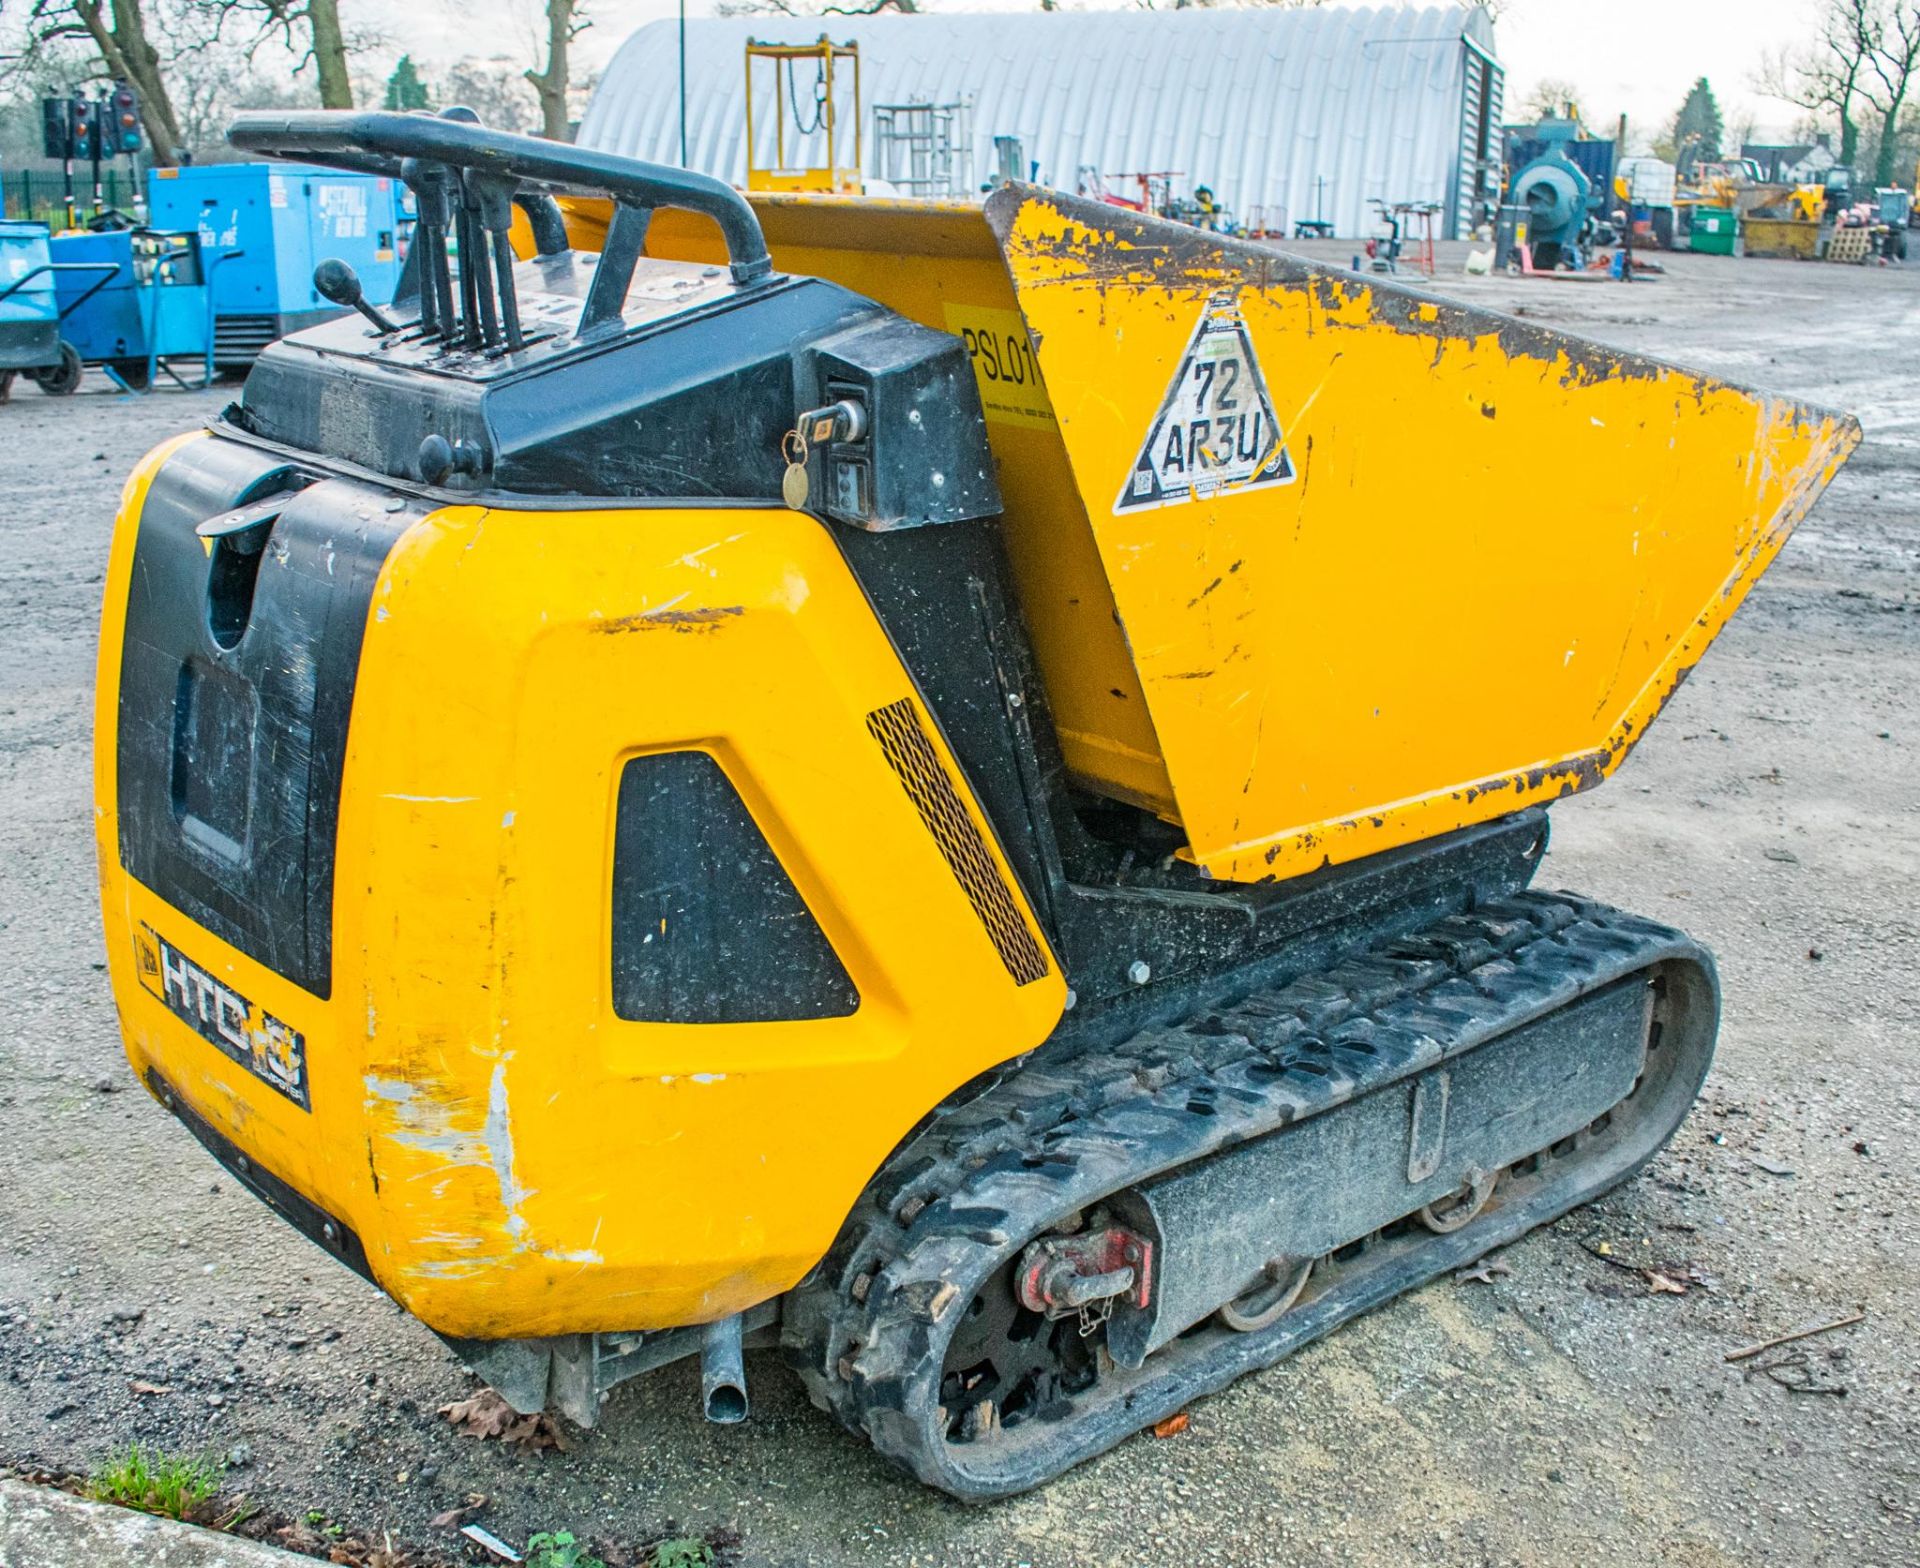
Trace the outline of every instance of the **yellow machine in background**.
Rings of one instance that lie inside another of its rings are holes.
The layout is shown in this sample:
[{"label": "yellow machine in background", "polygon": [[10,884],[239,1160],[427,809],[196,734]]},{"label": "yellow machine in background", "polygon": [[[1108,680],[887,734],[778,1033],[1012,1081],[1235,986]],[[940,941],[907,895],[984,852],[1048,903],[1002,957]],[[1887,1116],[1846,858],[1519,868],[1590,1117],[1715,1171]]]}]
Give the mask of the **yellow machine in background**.
[{"label": "yellow machine in background", "polygon": [[[155,451],[129,483],[107,573],[94,753],[102,897],[113,986],[134,1071],[243,1184],[438,1331],[515,1406],[593,1420],[620,1379],[695,1354],[711,1419],[746,1415],[743,1344],[779,1344],[817,1402],[899,1465],[961,1498],[1014,1493],[1623,1181],[1672,1136],[1708,1070],[1718,1011],[1712,959],[1679,932],[1578,898],[1532,891],[1551,801],[1602,781],[1636,742],[1859,439],[1848,417],[1143,215],[1016,184],[976,207],[737,192],[703,177],[415,114],[249,115],[232,135],[251,154],[404,170],[422,210],[401,298],[270,347],[221,421]],[[1589,476],[1581,506],[1546,523],[1512,503],[1547,454]]]},{"label": "yellow machine in background", "polygon": [[[814,44],[789,44],[749,40],[745,53],[748,173],[747,189],[756,192],[823,192],[857,195],[863,188],[861,88],[859,46],[854,42],[835,44],[824,32]],[[773,134],[772,163],[763,163],[761,140],[771,118]],[[772,90],[771,108],[763,106],[768,82]]]}]

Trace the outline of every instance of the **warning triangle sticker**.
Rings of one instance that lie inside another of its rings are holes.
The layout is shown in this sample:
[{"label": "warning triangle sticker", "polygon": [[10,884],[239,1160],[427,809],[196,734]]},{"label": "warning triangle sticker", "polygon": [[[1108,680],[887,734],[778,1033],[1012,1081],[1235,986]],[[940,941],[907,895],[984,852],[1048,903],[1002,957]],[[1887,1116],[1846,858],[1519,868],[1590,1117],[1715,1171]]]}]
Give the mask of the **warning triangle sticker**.
[{"label": "warning triangle sticker", "polygon": [[1234,294],[1222,293],[1209,298],[1180,364],[1115,506],[1115,513],[1214,498],[1293,481],[1296,473]]}]

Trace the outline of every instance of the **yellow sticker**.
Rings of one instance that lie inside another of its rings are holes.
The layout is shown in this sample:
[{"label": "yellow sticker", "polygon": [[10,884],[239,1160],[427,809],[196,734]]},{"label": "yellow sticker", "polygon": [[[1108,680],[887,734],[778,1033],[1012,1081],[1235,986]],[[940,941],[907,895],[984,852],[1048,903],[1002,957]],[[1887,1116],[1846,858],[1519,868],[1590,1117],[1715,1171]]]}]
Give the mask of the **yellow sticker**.
[{"label": "yellow sticker", "polygon": [[948,304],[943,309],[948,330],[961,338],[969,354],[987,420],[1033,428],[1052,428],[1056,420],[1023,319],[1016,311]]}]

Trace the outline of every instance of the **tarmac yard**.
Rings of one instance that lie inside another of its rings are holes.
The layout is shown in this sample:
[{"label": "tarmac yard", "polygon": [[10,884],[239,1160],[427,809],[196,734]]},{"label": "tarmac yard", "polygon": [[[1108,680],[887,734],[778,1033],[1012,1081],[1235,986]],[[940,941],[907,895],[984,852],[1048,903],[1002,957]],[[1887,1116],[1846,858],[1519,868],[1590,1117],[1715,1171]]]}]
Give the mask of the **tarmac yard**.
[{"label": "tarmac yard", "polygon": [[[233,389],[124,398],[98,377],[65,402],[21,385],[0,416],[0,1385],[0,1470],[83,1473],[132,1442],[226,1461],[225,1490],[257,1507],[249,1534],[287,1529],[312,1549],[384,1535],[419,1564],[489,1560],[435,1518],[483,1494],[475,1520],[509,1543],[562,1527],[621,1556],[669,1533],[709,1533],[737,1563],[935,1565],[1554,1564],[1904,1568],[1920,1558],[1920,474],[1920,272],[1670,256],[1665,279],[1630,286],[1458,276],[1460,247],[1444,247],[1439,291],[1860,415],[1867,440],[1621,772],[1596,793],[1561,803],[1541,885],[1571,887],[1686,928],[1716,951],[1726,998],[1718,1058],[1701,1105],[1649,1170],[1596,1205],[1194,1407],[1184,1433],[1140,1437],[1039,1494],[971,1510],[919,1488],[816,1412],[772,1354],[749,1357],[754,1419],[731,1430],[702,1423],[691,1364],[624,1386],[565,1454],[476,1441],[435,1414],[475,1386],[442,1343],[239,1191],[125,1070],[103,970],[91,843],[90,694],[103,565],[120,482],[144,449],[217,413]],[[1552,528],[1582,506],[1581,478],[1540,453],[1534,492],[1486,497]],[[1730,1352],[1863,1312],[1864,1319],[1729,1362]],[[1300,247],[1345,262],[1353,244]]]}]

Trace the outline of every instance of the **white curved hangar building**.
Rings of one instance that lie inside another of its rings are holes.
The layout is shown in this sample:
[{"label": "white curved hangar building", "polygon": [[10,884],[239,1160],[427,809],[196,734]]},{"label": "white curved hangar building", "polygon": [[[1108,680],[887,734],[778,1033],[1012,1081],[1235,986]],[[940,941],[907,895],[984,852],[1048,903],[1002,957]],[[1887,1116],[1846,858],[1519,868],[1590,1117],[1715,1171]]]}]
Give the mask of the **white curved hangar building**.
[{"label": "white curved hangar building", "polygon": [[[1438,203],[1437,237],[1463,237],[1497,198],[1502,75],[1487,14],[1477,6],[1261,8],[700,19],[686,24],[686,163],[741,185],[747,170],[744,51],[748,39],[789,43],[857,41],[862,62],[862,163],[869,177],[899,176],[899,151],[875,136],[876,105],[960,105],[956,189],[977,189],[995,168],[995,137],[1014,136],[1041,183],[1073,190],[1083,168],[1097,169],[1121,195],[1136,189],[1111,177],[1168,170],[1177,196],[1204,184],[1243,219],[1276,229],[1319,216],[1348,238],[1378,230],[1370,198]],[[624,41],[603,76],[579,132],[581,144],[671,164],[680,163],[681,90],[677,23],[647,24]],[[814,66],[795,66],[784,125],[789,165],[813,111]],[[772,77],[765,75],[754,98],[759,162],[775,163]]]}]

